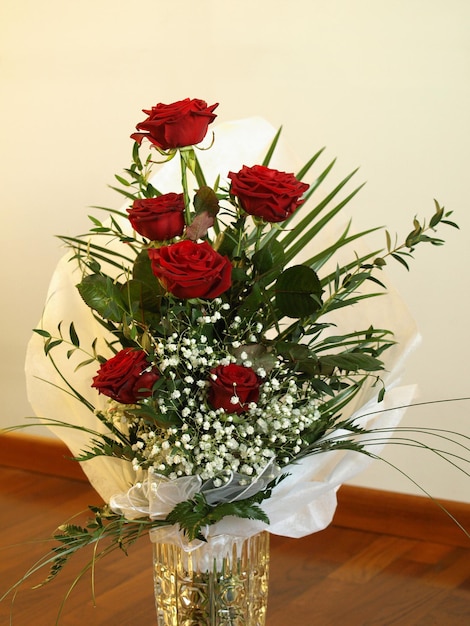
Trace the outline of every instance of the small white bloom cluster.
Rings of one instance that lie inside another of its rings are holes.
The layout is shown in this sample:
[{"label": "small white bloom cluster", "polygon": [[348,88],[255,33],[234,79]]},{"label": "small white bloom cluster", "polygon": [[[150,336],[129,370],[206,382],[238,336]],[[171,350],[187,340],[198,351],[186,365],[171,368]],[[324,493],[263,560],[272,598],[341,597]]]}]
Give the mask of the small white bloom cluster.
[{"label": "small white bloom cluster", "polygon": [[[156,399],[151,401],[156,413],[156,419],[132,412],[133,407],[124,407],[120,411],[118,403],[110,402],[106,418],[124,433],[129,433],[132,442],[133,466],[136,471],[150,467],[172,479],[182,476],[197,474],[204,480],[212,480],[215,486],[220,486],[235,472],[246,476],[247,482],[255,478],[275,458],[278,465],[286,465],[310,444],[304,433],[321,417],[315,396],[306,392],[305,385],[298,385],[292,373],[279,361],[268,370],[252,361],[248,339],[263,330],[259,322],[252,328],[245,327],[249,334],[225,337],[223,342],[214,335],[212,326],[221,318],[224,306],[219,299],[211,303],[212,308],[202,313],[195,324],[187,323],[179,333],[174,332],[164,340],[156,340],[154,348],[154,364],[161,373],[161,384],[155,393]],[[260,381],[259,402],[249,404],[244,412],[240,414],[210,407],[207,397],[213,367],[235,363],[254,369]],[[231,329],[239,331],[242,321],[235,317]]]}]

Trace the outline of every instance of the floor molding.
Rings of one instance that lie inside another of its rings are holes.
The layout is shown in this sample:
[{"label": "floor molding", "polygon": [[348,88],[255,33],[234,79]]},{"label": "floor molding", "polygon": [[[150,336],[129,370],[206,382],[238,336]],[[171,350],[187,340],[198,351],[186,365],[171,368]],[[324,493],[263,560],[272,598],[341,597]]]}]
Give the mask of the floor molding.
[{"label": "floor molding", "polygon": [[[425,497],[359,487],[344,484],[338,492],[338,507],[333,521],[334,525],[357,530],[374,532],[450,545],[470,547],[470,539],[450,516],[454,518],[470,533],[470,503],[443,501],[437,502]],[[0,465],[42,474],[58,476],[74,480],[87,481],[79,464],[71,459],[71,454],[59,439],[14,433],[0,436]]]},{"label": "floor molding", "polygon": [[73,460],[70,452],[61,440],[51,437],[44,437],[19,433],[9,433],[0,435],[0,466],[4,466],[43,474],[52,475],[75,480],[87,480],[79,464]]}]

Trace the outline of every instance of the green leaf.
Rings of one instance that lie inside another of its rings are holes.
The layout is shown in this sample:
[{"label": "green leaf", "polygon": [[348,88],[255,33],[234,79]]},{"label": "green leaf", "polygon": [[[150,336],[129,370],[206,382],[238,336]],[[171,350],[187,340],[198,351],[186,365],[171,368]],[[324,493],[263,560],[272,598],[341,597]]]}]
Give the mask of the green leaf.
[{"label": "green leaf", "polygon": [[409,266],[407,263],[400,254],[396,253],[392,253],[391,256],[397,261],[401,264],[409,271]]},{"label": "green leaf", "polygon": [[278,354],[291,362],[293,370],[300,373],[309,374],[311,377],[320,373],[319,360],[316,354],[306,345],[293,342],[278,342],[276,345],[276,350]]},{"label": "green leaf", "polygon": [[82,298],[87,305],[105,319],[116,322],[120,322],[125,308],[124,302],[122,298],[120,285],[113,282],[109,277],[98,274],[94,274],[84,277],[82,281],[76,286]]},{"label": "green leaf", "polygon": [[190,542],[196,538],[205,541],[201,531],[203,526],[215,524],[223,518],[229,516],[259,520],[269,525],[269,518],[259,505],[263,500],[271,497],[272,490],[286,475],[274,480],[264,490],[247,499],[213,505],[209,505],[203,493],[198,493],[191,499],[180,503],[170,512],[165,521],[174,524],[178,524]]},{"label": "green leaf", "polygon": [[302,265],[298,265],[287,269],[278,278],[275,286],[276,304],[283,315],[294,318],[301,318],[306,317],[314,313],[320,309],[322,303],[321,299],[322,289],[320,281],[316,273],[313,269]]},{"label": "green leaf", "polygon": [[241,267],[234,267],[233,266],[231,275],[232,281],[233,282],[246,282],[250,279],[245,269]]},{"label": "green leaf", "polygon": [[79,337],[78,336],[75,329],[74,324],[75,323],[71,322],[69,330],[70,339],[73,345],[77,347],[77,349],[80,345]]},{"label": "green leaf", "polygon": [[430,226],[431,228],[435,228],[439,223],[442,219],[444,215],[444,208],[439,207],[439,206],[436,202],[436,211],[430,220]]},{"label": "green leaf", "polygon": [[216,248],[217,252],[223,256],[226,256],[233,260],[233,258],[237,243],[237,233],[233,227],[234,226],[229,226],[218,235],[216,242]]},{"label": "green leaf", "polygon": [[33,331],[41,336],[46,338],[50,338],[51,336],[51,335],[48,331],[41,329],[33,329]]},{"label": "green leaf", "polygon": [[108,186],[114,191],[132,200],[133,201],[136,199],[136,195],[132,193],[126,191],[117,187],[111,186],[112,185]]},{"label": "green leaf", "polygon": [[309,160],[301,169],[296,175],[296,178],[301,181],[311,168],[318,158],[323,152],[326,148],[321,148],[317,153],[312,156]]},{"label": "green leaf", "polygon": [[134,163],[140,171],[143,168],[139,153],[140,145],[138,142],[134,142],[132,152],[132,158]]},{"label": "green leaf", "polygon": [[441,220],[441,223],[444,224],[448,225],[457,229],[459,229],[459,225],[454,222],[449,220],[443,220],[445,219]]},{"label": "green leaf", "polygon": [[285,264],[285,256],[283,247],[281,243],[274,239],[273,239],[259,249],[253,256],[252,261],[256,271],[260,274],[265,274],[274,269],[275,268],[282,268]]},{"label": "green leaf", "polygon": [[219,210],[219,206],[218,199],[216,194],[212,188],[206,185],[199,188],[196,193],[193,202],[195,210],[197,214],[201,213],[206,212],[213,217],[215,217]]},{"label": "green leaf", "polygon": [[179,524],[180,528],[184,531],[189,541],[196,539],[205,540],[201,533],[201,529],[204,521],[210,513],[210,507],[207,503],[203,495],[198,493],[192,500],[188,500],[177,504],[167,517],[166,521],[172,524]]},{"label": "green leaf", "polygon": [[75,367],[74,371],[78,371],[81,368],[90,364],[95,363],[96,363],[97,359],[95,358],[90,358],[81,362]]},{"label": "green leaf", "polygon": [[162,195],[163,194],[150,183],[147,183],[144,192],[145,197],[148,198],[157,197]]},{"label": "green leaf", "polygon": [[138,416],[148,423],[156,425],[160,428],[165,429],[173,426],[177,426],[181,424],[181,419],[175,411],[167,411],[167,413],[163,414],[157,411],[150,403],[148,404],[142,403],[138,408],[130,410],[129,413]]},{"label": "green leaf", "polygon": [[51,350],[55,347],[63,343],[62,339],[53,340],[49,339],[45,341],[44,347],[44,351],[47,356]]},{"label": "green leaf", "polygon": [[102,222],[93,216],[92,215],[88,215],[88,217],[92,223],[96,226],[101,227],[103,226]]},{"label": "green leaf", "polygon": [[115,177],[117,181],[123,185],[128,187],[131,186],[131,183],[125,179],[123,177],[116,174],[115,173]]},{"label": "green leaf", "polygon": [[267,167],[269,164],[279,139],[282,131],[282,126],[281,126],[274,137],[272,142],[263,160],[262,165]]},{"label": "green leaf", "polygon": [[261,305],[263,301],[263,293],[259,282],[253,284],[250,293],[244,297],[244,298],[238,309],[239,313],[244,315],[252,313],[258,310]]},{"label": "green leaf", "polygon": [[143,310],[154,311],[159,311],[160,301],[158,293],[149,288],[145,283],[134,279],[131,279],[121,286],[121,292],[123,301],[126,303],[126,309],[135,319],[138,315],[138,312]]},{"label": "green leaf", "polygon": [[323,380],[320,378],[313,377],[309,379],[309,385],[320,394],[328,395],[334,398],[335,394],[334,390]]},{"label": "green leaf", "polygon": [[143,283],[152,291],[155,296],[162,296],[165,292],[165,291],[161,284],[153,273],[151,266],[151,262],[147,250],[143,249],[137,256],[133,265],[133,278]]},{"label": "green leaf", "polygon": [[278,354],[293,361],[302,360],[307,358],[311,355],[311,351],[309,350],[308,346],[304,344],[300,344],[293,342],[282,341],[284,342],[278,342],[274,345]]},{"label": "green leaf", "polygon": [[367,354],[359,353],[346,352],[335,355],[325,355],[320,358],[320,363],[329,367],[335,367],[341,370],[357,372],[358,371],[377,371],[383,369],[383,363],[378,359]]},{"label": "green leaf", "polygon": [[186,237],[193,241],[205,238],[210,228],[214,227],[216,215],[219,211],[218,197],[213,189],[207,185],[203,185],[196,192],[193,203],[196,213],[196,215],[190,224],[187,225],[186,232]]}]

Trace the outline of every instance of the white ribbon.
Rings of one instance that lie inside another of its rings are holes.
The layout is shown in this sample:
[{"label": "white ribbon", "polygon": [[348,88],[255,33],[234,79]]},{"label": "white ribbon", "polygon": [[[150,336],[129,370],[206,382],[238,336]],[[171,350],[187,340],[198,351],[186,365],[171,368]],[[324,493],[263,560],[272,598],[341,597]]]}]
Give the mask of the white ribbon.
[{"label": "white ribbon", "polygon": [[199,476],[186,476],[175,479],[171,479],[156,473],[150,467],[146,479],[131,486],[127,492],[115,494],[110,498],[110,507],[114,512],[132,520],[142,517],[148,517],[152,520],[164,520],[177,504],[193,498],[196,493],[203,492],[209,505],[232,502],[250,497],[265,488],[269,482],[279,475],[281,471],[272,458],[259,474],[247,484],[246,477],[238,473],[232,473],[228,481],[219,487],[213,487],[213,480],[204,482]]},{"label": "white ribbon", "polygon": [[164,519],[174,508],[178,504],[192,498],[201,489],[202,479],[198,476],[182,477],[172,480],[149,470],[147,479],[134,485],[126,492],[113,495],[110,499],[110,508],[116,513],[122,515],[131,520],[146,516],[153,520]]}]

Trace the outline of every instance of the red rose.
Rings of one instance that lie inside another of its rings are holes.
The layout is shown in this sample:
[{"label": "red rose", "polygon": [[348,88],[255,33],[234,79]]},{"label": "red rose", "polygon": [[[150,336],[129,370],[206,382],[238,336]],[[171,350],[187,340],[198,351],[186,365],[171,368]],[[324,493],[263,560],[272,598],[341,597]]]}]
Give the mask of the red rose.
[{"label": "red rose", "polygon": [[152,271],[168,291],[177,297],[182,299],[197,298],[214,299],[231,287],[231,263],[228,258],[220,255],[206,242],[198,243],[188,240],[184,240],[167,246],[163,246],[157,249],[149,249],[148,253],[151,260]]},{"label": "red rose", "polygon": [[151,240],[165,241],[182,234],[185,226],[184,213],[185,207],[183,194],[169,193],[153,198],[136,199],[131,208],[127,210],[129,214],[129,219],[134,229],[143,236]]},{"label": "red rose", "polygon": [[231,180],[231,194],[237,196],[243,209],[249,214],[260,217],[269,222],[281,222],[288,218],[304,201],[299,198],[310,186],[297,180],[293,174],[283,172],[258,165],[251,167],[243,166],[238,173],[229,172],[228,176]]},{"label": "red rose", "polygon": [[138,399],[150,396],[152,387],[159,377],[158,372],[148,363],[145,351],[130,348],[126,348],[102,364],[97,374],[93,379],[92,387],[96,388],[102,394],[124,404],[134,404]]},{"label": "red rose", "polygon": [[[213,408],[217,409],[221,408],[230,413],[235,413],[239,414],[247,410],[249,403],[258,401],[259,395],[260,380],[253,369],[235,364],[231,364],[226,366],[219,366],[211,370],[211,374],[210,387],[208,397],[209,402]],[[231,398],[237,398],[237,402],[233,403]]]},{"label": "red rose", "polygon": [[208,106],[204,100],[187,98],[169,105],[160,103],[150,110],[143,110],[149,117],[136,126],[137,130],[146,132],[133,133],[131,137],[140,144],[144,136],[154,145],[163,150],[168,150],[198,144],[203,140],[207,132],[208,125],[217,117],[212,113],[219,103]]}]

